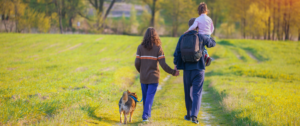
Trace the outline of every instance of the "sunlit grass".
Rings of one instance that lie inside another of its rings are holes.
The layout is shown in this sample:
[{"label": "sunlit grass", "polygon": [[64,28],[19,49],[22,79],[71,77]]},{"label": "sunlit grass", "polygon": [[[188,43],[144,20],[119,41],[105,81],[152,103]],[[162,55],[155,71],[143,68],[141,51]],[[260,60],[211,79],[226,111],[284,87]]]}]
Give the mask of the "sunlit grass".
[{"label": "sunlit grass", "polygon": [[219,42],[216,48],[212,48],[213,56],[218,57],[208,69],[207,76],[207,80],[211,81],[210,86],[215,94],[219,94],[220,98],[220,105],[223,106],[225,112],[231,113],[231,120],[234,124],[241,125],[299,125],[300,109],[300,105],[298,101],[300,100],[299,86],[300,80],[300,62],[295,62],[300,60],[299,44],[296,42],[276,42],[268,41],[246,40],[224,40]]},{"label": "sunlit grass", "polygon": [[[0,124],[11,125],[34,125],[38,124],[43,125],[115,125],[119,123],[118,103],[123,91],[128,89],[133,92],[137,92],[140,101],[142,95],[137,73],[134,66],[135,52],[143,37],[120,36],[114,35],[60,35],[26,34],[0,34]],[[298,42],[279,42],[252,40],[223,40],[218,42],[215,48],[208,49],[209,54],[215,59],[206,71],[204,89],[207,93],[203,95],[203,101],[210,104],[203,104],[199,116],[200,124],[207,124],[204,113],[209,113],[215,117],[210,119],[209,124],[214,125],[300,125],[299,119],[300,107],[299,81],[300,75],[300,48]],[[185,111],[182,76],[176,78],[172,77],[166,82],[161,90],[157,92],[154,102],[152,117],[149,125],[192,125],[192,123],[183,120]],[[163,46],[168,64],[172,67],[173,54],[178,38],[162,38]],[[146,124],[141,122],[142,104],[138,102],[137,109],[133,116],[133,125]],[[160,83],[168,75],[161,69]]]},{"label": "sunlit grass", "polygon": [[[140,88],[132,88],[134,83],[139,86],[136,79],[137,73],[134,66],[135,55],[137,47],[141,42],[142,37],[119,36],[111,35],[59,35],[25,34],[0,34],[0,111],[1,115],[0,120],[1,124],[7,124],[11,125],[22,124],[35,124],[37,123],[46,125],[50,124],[54,125],[75,124],[79,123],[88,124],[113,124],[118,123],[119,119],[118,110],[118,101],[121,96],[123,91],[128,89],[131,91],[140,93]],[[169,58],[166,59],[171,66],[172,60],[171,56],[175,45],[175,38],[163,38],[162,40],[165,53]],[[162,71],[162,80],[167,74]],[[107,112],[111,119],[107,120]]]}]

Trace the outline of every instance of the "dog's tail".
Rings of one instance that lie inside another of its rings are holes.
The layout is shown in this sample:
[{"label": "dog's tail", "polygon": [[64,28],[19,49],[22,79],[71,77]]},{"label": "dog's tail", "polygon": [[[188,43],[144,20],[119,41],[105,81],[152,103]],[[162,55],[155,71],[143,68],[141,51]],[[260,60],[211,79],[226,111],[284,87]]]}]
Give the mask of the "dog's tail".
[{"label": "dog's tail", "polygon": [[122,99],[122,104],[125,104],[128,100],[128,92],[126,90],[123,94]]}]

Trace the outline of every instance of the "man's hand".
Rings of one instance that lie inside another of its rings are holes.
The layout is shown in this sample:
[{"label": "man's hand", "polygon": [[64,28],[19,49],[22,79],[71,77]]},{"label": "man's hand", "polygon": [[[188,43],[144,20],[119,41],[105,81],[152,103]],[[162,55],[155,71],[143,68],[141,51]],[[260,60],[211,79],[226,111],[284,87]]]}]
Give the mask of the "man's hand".
[{"label": "man's hand", "polygon": [[174,70],[177,70],[177,66],[175,64],[174,66]]}]

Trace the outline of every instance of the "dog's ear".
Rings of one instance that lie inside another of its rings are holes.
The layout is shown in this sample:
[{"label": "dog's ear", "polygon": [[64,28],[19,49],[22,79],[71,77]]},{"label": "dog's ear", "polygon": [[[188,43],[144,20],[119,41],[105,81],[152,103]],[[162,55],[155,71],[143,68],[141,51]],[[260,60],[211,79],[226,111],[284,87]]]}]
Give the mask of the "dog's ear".
[{"label": "dog's ear", "polygon": [[127,91],[128,93],[132,93],[128,90]]},{"label": "dog's ear", "polygon": [[136,95],[136,93],[131,93],[134,95]]}]

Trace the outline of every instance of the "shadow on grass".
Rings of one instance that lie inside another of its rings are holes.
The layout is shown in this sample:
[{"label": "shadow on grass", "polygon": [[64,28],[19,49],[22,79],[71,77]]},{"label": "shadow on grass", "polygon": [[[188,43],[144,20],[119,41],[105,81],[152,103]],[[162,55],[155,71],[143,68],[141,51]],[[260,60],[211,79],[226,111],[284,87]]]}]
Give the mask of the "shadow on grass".
[{"label": "shadow on grass", "polygon": [[261,61],[265,61],[270,60],[266,57],[265,57],[259,53],[259,51],[253,48],[247,47],[245,48],[241,48],[243,49],[247,52],[248,52],[252,54],[253,54],[253,55],[257,60]]},{"label": "shadow on grass", "polygon": [[[244,111],[233,111],[227,112],[229,111],[224,111],[224,106],[222,106],[219,104],[223,101],[221,100],[227,96],[226,90],[224,90],[219,93],[213,86],[208,86],[212,83],[214,83],[210,80],[206,80],[204,83],[204,90],[207,91],[207,94],[203,95],[203,102],[210,103],[211,105],[211,109],[210,107],[207,111],[215,116],[216,116],[215,124],[216,123],[217,123],[221,125],[239,125],[237,126],[244,125],[248,125],[252,126],[253,125],[257,126],[258,125],[263,125],[250,119],[250,117],[240,118],[236,116],[243,112]],[[214,74],[215,73],[209,73],[212,75],[218,75],[218,73]]]},{"label": "shadow on grass", "polygon": [[210,71],[205,73],[205,77],[217,76],[221,76],[225,74],[221,72]]},{"label": "shadow on grass", "polygon": [[217,44],[225,46],[234,46],[234,44],[233,44],[228,41],[224,40],[221,41],[217,43]]},{"label": "shadow on grass", "polygon": [[101,106],[95,106],[93,107],[89,105],[84,105],[86,106],[81,106],[80,109],[88,113],[87,114],[87,115],[92,118],[96,120],[106,122],[111,124],[115,124],[120,122],[118,121],[112,120],[111,118],[105,117],[98,117],[95,112],[95,110],[99,108]]}]

